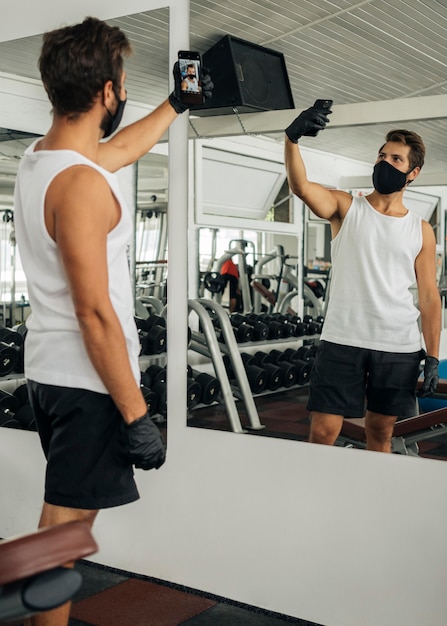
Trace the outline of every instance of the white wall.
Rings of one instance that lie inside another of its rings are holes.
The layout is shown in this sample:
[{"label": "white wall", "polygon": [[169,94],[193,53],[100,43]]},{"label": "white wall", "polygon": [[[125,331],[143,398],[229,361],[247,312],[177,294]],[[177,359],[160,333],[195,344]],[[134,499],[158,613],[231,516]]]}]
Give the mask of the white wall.
[{"label": "white wall", "polygon": [[[142,497],[139,503],[100,513],[95,533],[101,549],[95,561],[171,581],[330,626],[445,626],[447,613],[445,522],[447,515],[447,463],[312,445],[305,443],[186,428],[183,375],[186,354],[182,357],[186,328],[185,258],[187,246],[186,217],[175,208],[176,220],[170,220],[170,362],[170,412],[168,418],[168,462],[158,471],[136,474]],[[36,434],[0,429],[0,537],[30,531],[37,523],[40,507],[44,465]],[[17,23],[34,14],[40,27],[43,15],[62,14],[66,8],[59,2],[29,0],[7,8]],[[90,0],[87,13],[103,16],[101,9],[114,3]],[[187,119],[177,122],[173,133],[186,138]],[[177,171],[179,186],[177,196],[184,192],[186,172]],[[179,25],[179,44],[184,45],[186,36]],[[172,150],[178,168],[182,154]],[[0,93],[0,127],[4,109]],[[131,14],[134,2],[128,0],[126,8]]]}]

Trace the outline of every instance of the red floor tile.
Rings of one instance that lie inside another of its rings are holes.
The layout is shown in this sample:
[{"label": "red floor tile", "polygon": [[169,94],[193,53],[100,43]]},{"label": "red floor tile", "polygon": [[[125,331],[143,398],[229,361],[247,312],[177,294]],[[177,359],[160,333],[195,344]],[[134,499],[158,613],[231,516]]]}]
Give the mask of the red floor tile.
[{"label": "red floor tile", "polygon": [[87,622],[95,626],[175,626],[215,605],[215,601],[181,591],[170,587],[158,585],[154,583],[135,579],[130,579],[73,605],[71,615],[75,619]]}]

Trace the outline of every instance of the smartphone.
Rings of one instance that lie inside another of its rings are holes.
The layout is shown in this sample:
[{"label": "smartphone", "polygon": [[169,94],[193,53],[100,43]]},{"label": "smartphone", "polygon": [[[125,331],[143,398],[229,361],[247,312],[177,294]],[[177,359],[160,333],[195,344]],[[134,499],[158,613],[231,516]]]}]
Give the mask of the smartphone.
[{"label": "smartphone", "polygon": [[201,77],[201,58],[198,52],[182,50],[178,52],[178,60],[181,79],[180,96],[182,101],[186,104],[203,104],[204,102],[200,77]]},{"label": "smartphone", "polygon": [[328,99],[326,100],[322,99],[318,99],[314,102],[313,107],[315,109],[320,109],[324,111],[327,111],[331,109],[333,102],[333,100]]},{"label": "smartphone", "polygon": [[[323,113],[330,112],[331,107],[333,103],[333,100],[327,99],[317,99],[314,103],[312,108],[322,111]],[[310,133],[306,133],[307,137],[308,136],[316,137],[319,132],[319,130],[315,130],[315,131]]]}]

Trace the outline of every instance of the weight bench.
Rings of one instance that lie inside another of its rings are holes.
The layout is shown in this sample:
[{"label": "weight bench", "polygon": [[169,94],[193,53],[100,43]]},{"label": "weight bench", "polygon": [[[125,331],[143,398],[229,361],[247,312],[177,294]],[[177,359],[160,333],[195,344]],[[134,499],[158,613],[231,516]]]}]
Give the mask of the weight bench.
[{"label": "weight bench", "polygon": [[23,619],[40,612],[54,609],[70,600],[81,587],[82,577],[78,571],[62,566],[97,552],[98,547],[91,533],[90,528],[85,522],[74,521],[41,529],[35,532],[0,541],[0,622]]},{"label": "weight bench", "polygon": [[[433,398],[446,399],[446,406],[435,410],[399,420],[395,423],[392,440],[392,451],[401,454],[418,456],[418,442],[437,437],[442,434],[447,434],[447,380],[440,380],[436,393],[429,397]],[[366,448],[365,418],[349,418],[344,420],[341,432],[338,440],[345,445],[355,445]],[[423,382],[419,381],[417,387],[421,387]]]}]

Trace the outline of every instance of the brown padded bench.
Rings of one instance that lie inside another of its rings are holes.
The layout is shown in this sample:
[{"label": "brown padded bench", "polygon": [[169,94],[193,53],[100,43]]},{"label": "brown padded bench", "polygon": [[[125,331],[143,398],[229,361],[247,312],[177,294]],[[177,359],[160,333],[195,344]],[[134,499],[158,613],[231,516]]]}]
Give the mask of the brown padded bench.
[{"label": "brown padded bench", "polygon": [[[419,434],[421,440],[426,438],[430,435],[435,436],[440,433],[433,430],[437,425],[447,424],[447,380],[443,379],[439,383],[436,393],[430,396],[433,398],[446,398],[446,407],[437,409],[433,411],[400,420],[396,422],[393,433],[393,440],[402,439],[408,439],[414,442]],[[341,432],[341,437],[360,442],[361,443],[366,443],[365,421],[364,418],[349,418],[344,420]],[[416,387],[420,388],[423,385],[421,380]]]},{"label": "brown padded bench", "polygon": [[62,566],[97,552],[98,547],[91,533],[90,527],[84,522],[72,521],[60,525],[44,528],[29,534],[25,534],[0,541],[0,621],[23,618],[36,613],[54,608],[68,601],[80,588],[82,581],[81,575],[77,571]]}]

